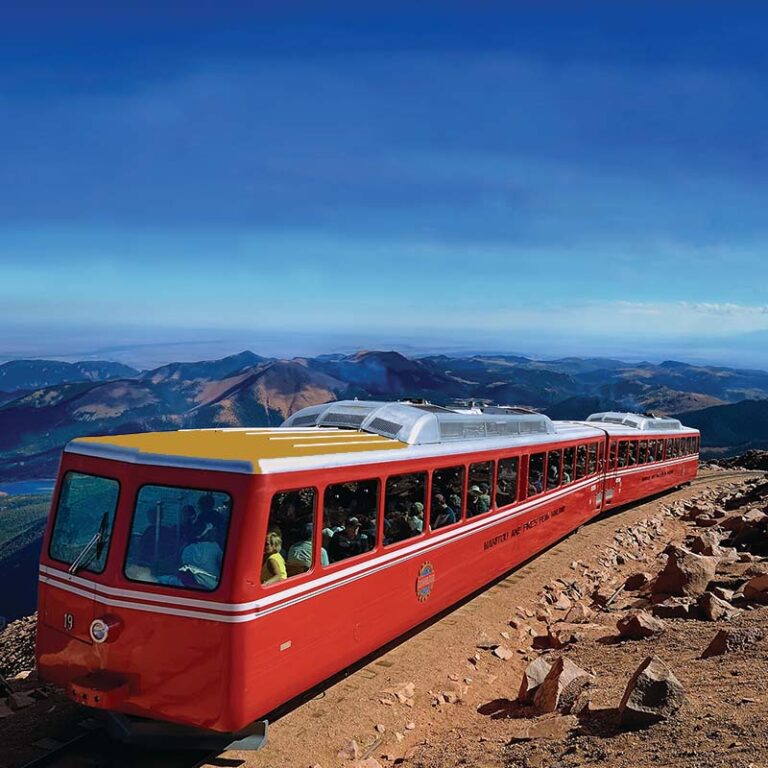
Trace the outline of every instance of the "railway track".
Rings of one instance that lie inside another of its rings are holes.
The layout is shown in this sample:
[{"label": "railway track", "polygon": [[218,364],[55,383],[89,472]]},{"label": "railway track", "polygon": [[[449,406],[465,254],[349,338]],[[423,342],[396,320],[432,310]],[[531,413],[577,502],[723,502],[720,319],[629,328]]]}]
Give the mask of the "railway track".
[{"label": "railway track", "polygon": [[51,743],[50,748],[46,753],[24,764],[22,768],[196,768],[217,757],[218,753],[194,751],[148,749],[128,746],[116,742],[101,728],[93,728],[77,733],[68,741],[57,743]]},{"label": "railway track", "polygon": [[727,470],[714,472],[701,476],[697,476],[690,484],[694,486],[722,479],[737,479],[742,477],[746,478],[766,475],[765,471],[757,470]]}]

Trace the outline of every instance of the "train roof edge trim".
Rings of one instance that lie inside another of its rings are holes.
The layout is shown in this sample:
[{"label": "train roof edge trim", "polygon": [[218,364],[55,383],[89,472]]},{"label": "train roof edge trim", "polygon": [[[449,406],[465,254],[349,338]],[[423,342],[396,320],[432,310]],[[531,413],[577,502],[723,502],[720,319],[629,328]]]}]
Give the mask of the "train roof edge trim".
[{"label": "train roof edge trim", "polygon": [[663,417],[649,416],[627,412],[602,412],[589,415],[586,421],[590,423],[603,423],[620,425],[644,431],[683,431],[683,425],[678,419]]},{"label": "train roof edge trim", "polygon": [[398,402],[344,400],[309,407],[296,412],[283,422],[282,427],[338,427],[356,429],[400,441],[409,445],[437,444],[457,441],[480,440],[498,437],[556,433],[555,425],[549,417],[536,413],[462,413],[437,406]]},{"label": "train roof edge trim", "polygon": [[76,439],[69,442],[64,449],[65,453],[74,454],[129,463],[190,469],[246,474],[254,474],[253,462],[246,460],[197,457],[183,457],[183,456],[144,452],[139,449],[98,443],[85,443]]}]

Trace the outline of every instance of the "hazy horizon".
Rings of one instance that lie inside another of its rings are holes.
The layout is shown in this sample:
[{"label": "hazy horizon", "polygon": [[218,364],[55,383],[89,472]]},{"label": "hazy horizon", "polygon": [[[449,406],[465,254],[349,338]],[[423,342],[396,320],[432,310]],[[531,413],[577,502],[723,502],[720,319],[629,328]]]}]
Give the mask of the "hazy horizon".
[{"label": "hazy horizon", "polygon": [[380,334],[277,333],[260,334],[237,331],[226,333],[191,329],[181,334],[175,329],[135,329],[108,337],[93,328],[82,328],[77,332],[66,333],[58,340],[49,333],[42,337],[34,331],[18,329],[10,345],[0,330],[0,363],[20,359],[46,359],[66,361],[105,360],[123,363],[138,369],[149,369],[169,363],[216,359],[248,350],[263,356],[280,358],[311,357],[323,354],[349,354],[363,349],[394,350],[411,357],[438,354],[458,356],[502,354],[519,355],[541,360],[568,357],[593,358],[612,358],[631,363],[645,361],[657,364],[668,359],[691,364],[760,369],[768,369],[768,350],[764,340],[756,343],[749,336],[725,339],[720,346],[709,339],[687,340],[685,344],[653,341],[633,346],[620,339],[535,339],[522,335],[513,342],[501,338],[455,337],[450,334],[399,336]]}]

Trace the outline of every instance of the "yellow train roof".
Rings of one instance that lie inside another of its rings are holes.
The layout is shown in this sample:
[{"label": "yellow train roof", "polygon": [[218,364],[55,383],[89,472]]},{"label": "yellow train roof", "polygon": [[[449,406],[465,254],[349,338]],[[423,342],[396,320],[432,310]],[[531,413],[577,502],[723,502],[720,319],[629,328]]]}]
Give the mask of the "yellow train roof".
[{"label": "yellow train roof", "polygon": [[287,429],[210,429],[157,432],[111,436],[77,438],[67,445],[65,452],[104,458],[132,463],[206,469],[254,474],[263,472],[262,461],[278,459],[294,459],[366,452],[395,450],[407,447],[405,443],[389,438],[356,430],[327,428]]}]

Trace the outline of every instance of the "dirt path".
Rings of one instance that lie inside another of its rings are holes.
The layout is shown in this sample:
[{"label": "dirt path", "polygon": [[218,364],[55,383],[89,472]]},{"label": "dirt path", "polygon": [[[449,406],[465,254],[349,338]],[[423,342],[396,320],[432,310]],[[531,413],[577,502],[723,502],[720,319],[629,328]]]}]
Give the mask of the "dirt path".
[{"label": "dirt path", "polygon": [[[537,655],[530,650],[530,637],[522,637],[509,621],[521,618],[538,633],[546,632],[546,624],[524,612],[543,611],[539,604],[543,586],[559,578],[574,578],[576,571],[599,565],[618,530],[663,514],[663,509],[678,500],[689,500],[708,490],[761,474],[713,472],[703,476],[695,485],[608,516],[586,526],[445,617],[375,659],[270,725],[269,746],[259,754],[227,753],[221,757],[244,760],[249,768],[284,768],[288,766],[349,766],[353,764],[337,754],[350,739],[359,744],[359,756],[375,758],[384,766],[404,762],[408,765],[459,765],[467,762],[480,766],[516,765],[504,751],[503,725],[477,712],[478,707],[495,699],[514,699],[526,663]],[[681,540],[687,529],[683,522],[667,516],[662,537],[636,560],[611,567],[611,577],[648,568],[668,540]],[[505,661],[475,647],[482,636],[494,638],[514,651],[512,657]],[[435,694],[450,693],[461,699],[458,703],[435,702]],[[599,646],[586,661],[594,664],[609,653]],[[405,704],[384,690],[402,691]],[[413,684],[414,694],[410,696],[407,684]]]}]

